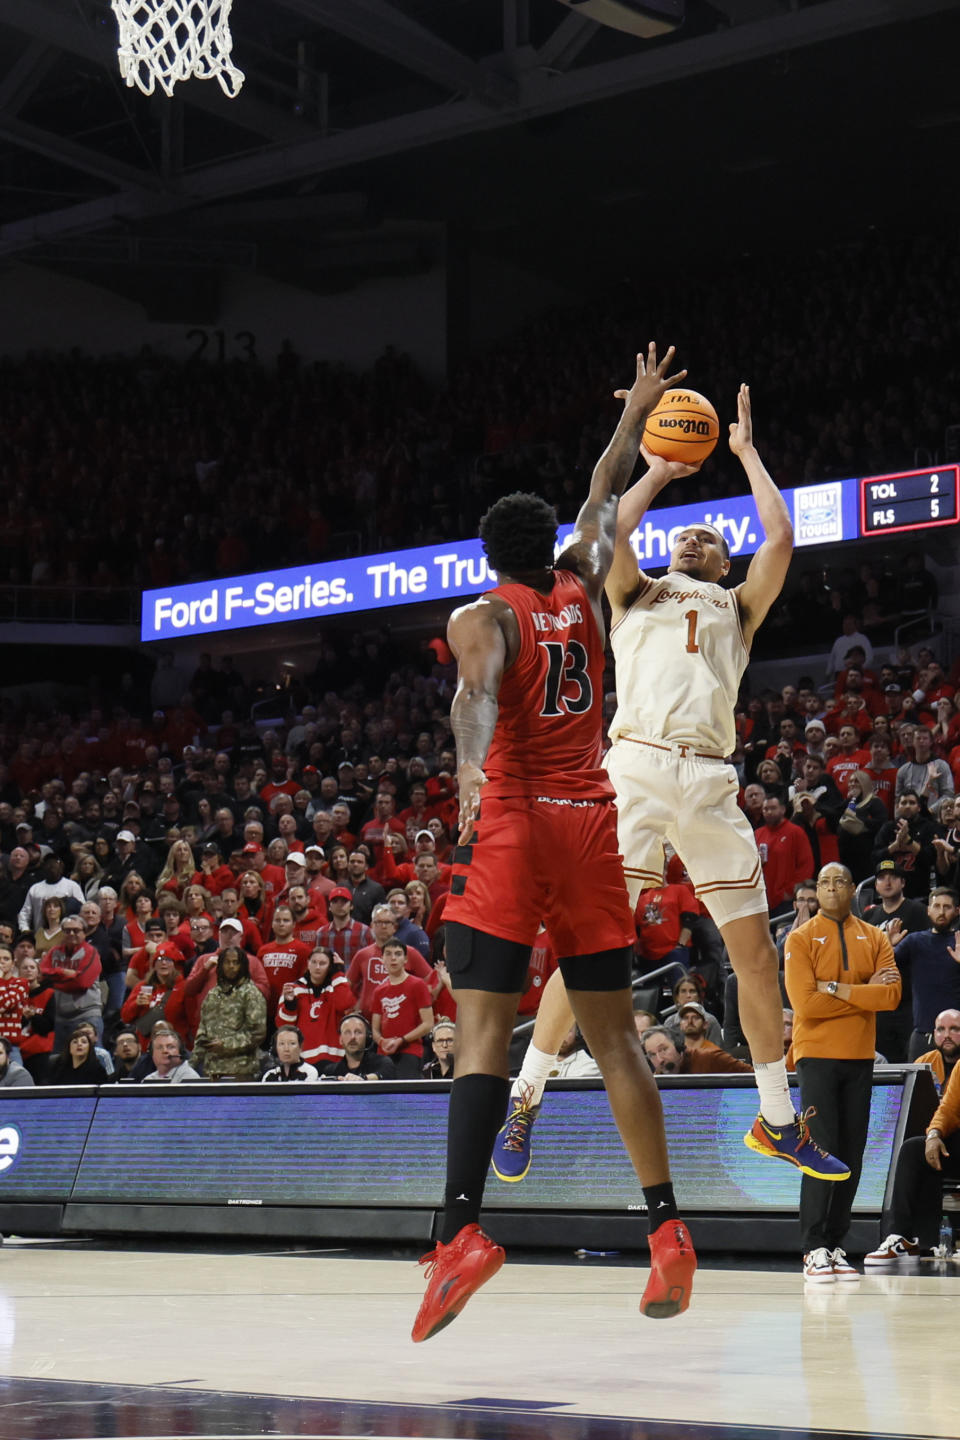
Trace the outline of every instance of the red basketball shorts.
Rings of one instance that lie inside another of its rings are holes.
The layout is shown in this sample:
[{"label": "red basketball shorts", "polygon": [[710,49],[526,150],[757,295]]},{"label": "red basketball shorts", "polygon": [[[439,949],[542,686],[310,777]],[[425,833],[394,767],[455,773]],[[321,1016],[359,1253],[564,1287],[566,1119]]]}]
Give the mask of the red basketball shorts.
[{"label": "red basketball shorts", "polygon": [[457,847],[444,918],[510,941],[531,946],[543,920],[558,958],[587,955],[634,945],[636,934],[623,875],[623,863],[618,849],[616,806],[611,800],[582,801],[525,797],[483,798],[476,832],[469,845]]}]

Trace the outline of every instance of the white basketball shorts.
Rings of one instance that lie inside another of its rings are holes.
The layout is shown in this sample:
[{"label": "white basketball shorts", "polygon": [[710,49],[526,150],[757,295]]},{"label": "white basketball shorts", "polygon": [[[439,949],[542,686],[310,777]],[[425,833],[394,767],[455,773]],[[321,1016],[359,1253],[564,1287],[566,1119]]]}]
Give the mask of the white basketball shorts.
[{"label": "white basketball shorts", "polygon": [[749,915],[767,912],[767,904],[761,861],[751,826],[737,803],[739,784],[735,769],[720,758],[697,758],[692,747],[669,746],[620,736],[612,745],[604,762],[616,792],[619,842],[631,904],[635,909],[641,890],[663,886],[665,839],[680,856],[692,880],[696,896],[701,899],[718,927]]}]

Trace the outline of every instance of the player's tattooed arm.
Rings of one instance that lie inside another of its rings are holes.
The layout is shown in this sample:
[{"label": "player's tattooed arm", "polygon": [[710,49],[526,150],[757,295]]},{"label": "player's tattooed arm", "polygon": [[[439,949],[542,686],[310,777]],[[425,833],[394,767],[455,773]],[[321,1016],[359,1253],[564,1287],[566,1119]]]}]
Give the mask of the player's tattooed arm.
[{"label": "player's tattooed arm", "polygon": [[514,657],[508,642],[508,627],[514,612],[507,606],[485,598],[455,610],[448,623],[447,638],[458,665],[458,684],[451,708],[451,724],[457,748],[460,809],[459,844],[466,844],[472,834],[479,810],[481,793],[486,777],[483,767],[494,732],[498,715],[498,693],[504,670]]},{"label": "player's tattooed arm", "polygon": [[646,419],[667,388],[680,382],[686,375],[685,369],[668,376],[676,349],[671,345],[658,363],[656,344],[651,341],[646,356],[638,354],[636,358],[636,376],[631,388],[614,391],[615,397],[625,403],[615,434],[595,466],[588,497],[579,514],[570,544],[557,562],[559,568],[573,568],[598,598],[614,557],[618,502],[632,475],[640,449]]},{"label": "player's tattooed arm", "polygon": [[742,383],[738,395],[738,420],[730,425],[729,445],[732,453],[739,458],[747,476],[765,538],[750,563],[746,578],[736,590],[745,640],[748,648],[754,635],[782,590],[793,554],[794,534],[789,510],[775,483],[763,464],[755,447],[753,437],[751,399],[748,385]]}]

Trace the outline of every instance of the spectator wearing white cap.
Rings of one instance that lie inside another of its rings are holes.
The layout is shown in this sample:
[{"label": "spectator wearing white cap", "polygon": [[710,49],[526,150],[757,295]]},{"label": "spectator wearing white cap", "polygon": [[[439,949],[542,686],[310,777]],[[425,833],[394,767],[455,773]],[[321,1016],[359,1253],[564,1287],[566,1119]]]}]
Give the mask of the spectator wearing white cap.
[{"label": "spectator wearing white cap", "polygon": [[[142,857],[138,853],[137,837],[131,828],[120,828],[114,843],[114,859],[105,871],[103,882],[120,892],[124,882],[131,872],[143,874],[140,862]],[[154,876],[158,873],[159,867],[155,867],[152,872]]]},{"label": "spectator wearing white cap", "polygon": [[821,719],[814,718],[808,721],[803,729],[804,741],[807,754],[825,760],[824,753],[824,746],[826,738],[826,726]]},{"label": "spectator wearing white cap", "polygon": [[326,855],[322,846],[314,840],[305,846],[306,874],[303,882],[307,887],[308,895],[321,897],[326,905],[331,892],[335,887],[335,883],[325,872],[327,865]]}]

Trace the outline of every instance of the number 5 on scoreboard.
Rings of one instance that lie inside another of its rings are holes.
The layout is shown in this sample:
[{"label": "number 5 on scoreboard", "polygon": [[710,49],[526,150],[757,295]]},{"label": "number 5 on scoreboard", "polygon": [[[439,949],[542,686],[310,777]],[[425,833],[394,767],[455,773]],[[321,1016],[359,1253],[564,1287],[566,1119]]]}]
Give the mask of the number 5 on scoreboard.
[{"label": "number 5 on scoreboard", "polygon": [[686,652],[692,654],[699,653],[699,647],[696,640],[696,636],[698,621],[698,612],[695,608],[685,613],[684,617],[687,622],[687,631]]}]

